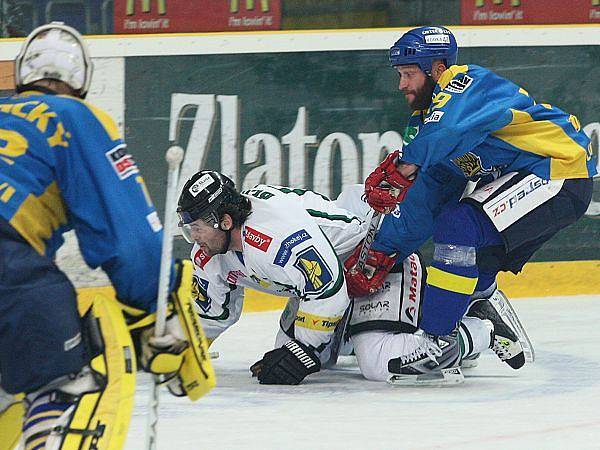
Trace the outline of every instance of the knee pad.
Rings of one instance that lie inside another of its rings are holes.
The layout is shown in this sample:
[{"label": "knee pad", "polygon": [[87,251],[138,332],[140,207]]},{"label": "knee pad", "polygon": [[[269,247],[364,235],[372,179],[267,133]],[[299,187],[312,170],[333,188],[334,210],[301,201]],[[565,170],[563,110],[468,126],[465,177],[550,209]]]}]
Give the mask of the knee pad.
[{"label": "knee pad", "polygon": [[0,449],[9,450],[13,449],[16,445],[21,435],[21,430],[24,411],[23,403],[20,396],[14,396],[3,391],[0,386]]},{"label": "knee pad", "polygon": [[89,350],[95,357],[78,375],[62,377],[26,396],[27,411],[23,429],[25,448],[33,448],[45,442],[46,447],[58,450],[121,449],[124,445],[133,406],[136,367],[133,344],[118,303],[114,300],[98,295],[90,304],[81,306],[85,339]]}]

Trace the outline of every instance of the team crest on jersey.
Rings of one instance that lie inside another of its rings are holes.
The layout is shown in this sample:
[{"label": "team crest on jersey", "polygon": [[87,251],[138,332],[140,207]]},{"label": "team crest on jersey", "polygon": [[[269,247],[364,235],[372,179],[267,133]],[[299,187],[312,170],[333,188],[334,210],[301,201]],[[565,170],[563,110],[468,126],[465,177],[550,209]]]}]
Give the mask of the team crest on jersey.
[{"label": "team crest on jersey", "polygon": [[123,180],[134,174],[139,173],[139,170],[131,155],[127,153],[125,144],[121,144],[105,153],[106,156],[120,180]]},{"label": "team crest on jersey", "polygon": [[494,168],[484,168],[481,160],[480,156],[470,152],[469,152],[456,158],[452,159],[452,161],[464,174],[468,178],[485,176],[490,174],[494,172]]},{"label": "team crest on jersey", "polygon": [[194,275],[192,279],[192,298],[202,311],[206,313],[210,310],[212,302],[207,293],[208,287],[209,282]]},{"label": "team crest on jersey", "polygon": [[248,226],[244,227],[244,238],[245,242],[251,246],[256,248],[266,253],[272,241],[272,237],[258,231]]},{"label": "team crest on jersey", "polygon": [[333,275],[331,270],[325,262],[324,258],[321,256],[314,246],[311,246],[298,253],[298,257],[294,265],[303,275],[306,281],[304,290],[306,294],[318,295],[325,291],[333,282]]},{"label": "team crest on jersey", "polygon": [[453,93],[460,94],[464,92],[469,88],[474,79],[466,74],[462,74],[462,75],[450,81],[450,83],[442,90]]}]

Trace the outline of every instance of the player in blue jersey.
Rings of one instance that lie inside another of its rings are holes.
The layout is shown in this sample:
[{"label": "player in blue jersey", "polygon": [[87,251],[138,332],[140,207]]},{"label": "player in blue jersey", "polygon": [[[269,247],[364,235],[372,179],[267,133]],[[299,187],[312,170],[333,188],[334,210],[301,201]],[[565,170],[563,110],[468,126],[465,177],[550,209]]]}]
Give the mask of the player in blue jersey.
[{"label": "player in blue jersey", "polygon": [[[432,337],[452,334],[464,313],[476,316],[492,307],[489,299],[499,297],[495,278],[499,271],[519,272],[535,251],[559,231],[577,220],[584,214],[591,199],[596,164],[589,138],[583,133],[576,117],[548,104],[536,102],[526,90],[486,69],[475,65],[456,65],[458,49],[454,35],[444,27],[419,27],[406,33],[390,48],[390,62],[400,77],[399,88],[413,112],[406,131],[404,149],[391,154],[366,180],[365,195],[371,206],[387,214],[369,254],[370,275],[349,266],[347,275],[349,290],[358,297],[376,289],[395,261],[404,259],[432,236],[434,245],[433,261],[428,270],[421,328]],[[495,351],[514,368],[521,367],[530,344],[511,333],[496,334]],[[477,183],[474,191],[461,199],[468,180]]]},{"label": "player in blue jersey", "polygon": [[[155,310],[161,250],[162,227],[137,166],[129,153],[113,120],[104,112],[84,101],[92,77],[92,63],[81,37],[75,30],[60,23],[53,23],[34,30],[25,42],[15,62],[16,95],[0,98],[0,448],[11,448],[18,438],[24,408],[22,427],[24,448],[120,448],[124,441],[132,405],[136,365],[134,347],[124,316],[116,302],[98,298],[89,304],[78,304],[75,290],[66,276],[53,262],[54,255],[63,242],[62,232],[75,230],[83,257],[90,268],[102,267],[109,277],[131,323],[137,323],[136,341],[143,353],[141,360],[152,371],[177,375],[190,339],[179,324],[183,313],[170,315],[167,336],[157,340],[151,337],[153,316],[147,314]],[[179,294],[191,295],[191,266],[173,265],[171,300],[175,305]],[[25,394],[23,403],[19,402],[15,394]],[[164,364],[175,356],[176,365]],[[137,322],[136,317],[146,317],[146,323]],[[174,377],[174,388],[181,377]]]}]

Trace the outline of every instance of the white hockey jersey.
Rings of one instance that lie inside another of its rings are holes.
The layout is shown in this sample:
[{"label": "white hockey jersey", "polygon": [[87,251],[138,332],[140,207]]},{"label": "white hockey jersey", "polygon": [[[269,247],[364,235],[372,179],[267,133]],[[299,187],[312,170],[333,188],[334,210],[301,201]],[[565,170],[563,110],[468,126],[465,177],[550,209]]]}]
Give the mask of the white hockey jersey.
[{"label": "white hockey jersey", "polygon": [[300,299],[300,305],[294,324],[294,337],[320,351],[329,341],[336,325],[341,319],[349,303],[343,271],[342,262],[365,236],[368,226],[366,214],[369,206],[355,208],[355,213],[340,207],[333,201],[311,191],[274,186],[260,185],[241,194],[250,199],[253,211],[242,227],[242,252],[230,251],[224,254],[209,257],[195,244],[191,254],[195,267],[196,305],[207,337],[214,339],[240,318],[243,301],[243,288],[247,287],[263,292]]}]

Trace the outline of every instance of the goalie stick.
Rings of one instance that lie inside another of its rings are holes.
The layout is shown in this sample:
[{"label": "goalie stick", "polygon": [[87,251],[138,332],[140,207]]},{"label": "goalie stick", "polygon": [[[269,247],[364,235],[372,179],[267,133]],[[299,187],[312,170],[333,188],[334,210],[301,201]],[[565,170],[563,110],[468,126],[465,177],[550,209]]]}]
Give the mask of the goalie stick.
[{"label": "goalie stick", "polygon": [[[173,248],[173,236],[176,226],[174,211],[174,206],[177,200],[177,190],[180,166],[184,156],[184,150],[178,146],[172,146],[167,151],[165,156],[168,166],[167,188],[165,206],[163,236],[156,315],[155,330],[155,336],[159,337],[164,334],[166,325],[167,304]],[[153,385],[150,390],[149,409],[146,434],[146,443],[145,447],[149,450],[156,450],[156,427],[158,420],[158,412],[160,380],[156,375],[153,379]]]}]

